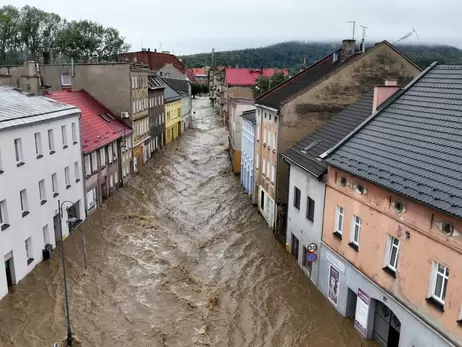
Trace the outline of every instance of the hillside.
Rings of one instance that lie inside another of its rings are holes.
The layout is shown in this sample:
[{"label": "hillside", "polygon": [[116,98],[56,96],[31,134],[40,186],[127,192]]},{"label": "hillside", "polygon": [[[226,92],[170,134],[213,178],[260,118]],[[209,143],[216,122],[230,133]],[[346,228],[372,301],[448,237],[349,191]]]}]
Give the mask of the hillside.
[{"label": "hillside", "polygon": [[[307,58],[307,66],[340,47],[338,43],[319,43],[291,41],[276,44],[265,47],[221,52],[216,52],[215,56],[217,65],[259,68],[260,66],[281,68],[286,67],[298,70],[303,64],[305,54]],[[432,61],[437,61],[443,64],[462,64],[462,50],[452,46],[436,45],[404,45],[397,45],[397,48],[423,68],[427,67]],[[202,53],[182,57],[187,63],[188,67],[211,66],[211,53]]]}]

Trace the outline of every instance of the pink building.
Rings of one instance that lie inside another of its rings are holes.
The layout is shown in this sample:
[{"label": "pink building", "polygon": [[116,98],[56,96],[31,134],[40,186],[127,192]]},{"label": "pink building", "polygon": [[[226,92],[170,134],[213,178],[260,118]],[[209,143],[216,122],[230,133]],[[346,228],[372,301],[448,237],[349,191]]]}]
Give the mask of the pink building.
[{"label": "pink building", "polygon": [[385,107],[367,120],[350,135],[322,156],[328,165],[320,269],[319,288],[340,313],[348,317],[354,317],[355,327],[367,338],[373,338],[382,346],[462,346],[462,136],[462,66],[442,66],[433,64],[405,88],[384,103]]}]

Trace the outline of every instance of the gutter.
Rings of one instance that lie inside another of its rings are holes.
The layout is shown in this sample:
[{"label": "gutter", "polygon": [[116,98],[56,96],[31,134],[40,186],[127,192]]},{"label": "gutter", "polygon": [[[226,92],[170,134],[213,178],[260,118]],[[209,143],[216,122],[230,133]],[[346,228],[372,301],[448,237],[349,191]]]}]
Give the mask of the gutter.
[{"label": "gutter", "polygon": [[283,157],[283,160],[287,162],[287,161],[294,165],[305,171],[319,180],[319,178],[323,175],[317,175],[312,172],[309,170],[303,167],[291,159],[286,156],[285,154],[281,154],[281,157]]}]

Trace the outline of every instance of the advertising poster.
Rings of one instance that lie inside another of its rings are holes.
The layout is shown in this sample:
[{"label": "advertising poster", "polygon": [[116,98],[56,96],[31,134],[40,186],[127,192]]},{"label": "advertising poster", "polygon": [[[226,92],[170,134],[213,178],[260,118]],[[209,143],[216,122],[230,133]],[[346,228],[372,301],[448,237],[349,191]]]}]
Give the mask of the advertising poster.
[{"label": "advertising poster", "polygon": [[338,304],[339,284],[339,272],[336,268],[331,265],[330,268],[329,272],[328,293],[328,298],[336,307]]},{"label": "advertising poster", "polygon": [[370,302],[370,297],[360,289],[358,289],[357,301],[355,317],[354,325],[357,330],[365,337],[367,337],[367,325],[368,317]]}]

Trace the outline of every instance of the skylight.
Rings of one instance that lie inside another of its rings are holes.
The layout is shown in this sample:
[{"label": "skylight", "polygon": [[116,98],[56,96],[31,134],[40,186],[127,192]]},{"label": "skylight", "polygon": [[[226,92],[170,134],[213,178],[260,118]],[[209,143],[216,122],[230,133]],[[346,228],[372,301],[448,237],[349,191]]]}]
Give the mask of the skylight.
[{"label": "skylight", "polygon": [[301,152],[305,153],[317,145],[322,141],[320,140],[316,140],[314,141],[302,149]]},{"label": "skylight", "polygon": [[104,119],[107,123],[110,123],[111,120],[104,114],[100,114],[100,117]]},{"label": "skylight", "polygon": [[110,119],[115,120],[113,116],[109,113],[106,112],[105,115],[110,118]]}]

